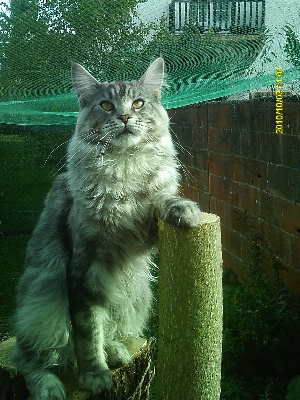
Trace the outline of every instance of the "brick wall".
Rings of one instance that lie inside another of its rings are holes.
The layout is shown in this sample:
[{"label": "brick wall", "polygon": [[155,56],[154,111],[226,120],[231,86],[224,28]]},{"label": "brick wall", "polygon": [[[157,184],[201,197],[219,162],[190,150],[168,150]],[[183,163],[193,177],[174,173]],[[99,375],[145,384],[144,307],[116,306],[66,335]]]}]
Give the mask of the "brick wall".
[{"label": "brick wall", "polygon": [[182,190],[185,196],[200,202],[202,210],[220,215],[221,221],[224,267],[231,269],[241,278],[246,277],[251,264],[261,262],[267,271],[274,271],[275,268],[290,290],[300,292],[300,103],[284,102],[284,135],[275,134],[275,102],[252,101],[235,103],[205,103],[197,106],[170,110],[171,126],[180,143],[191,155],[180,151],[179,158],[188,170],[184,174]]}]

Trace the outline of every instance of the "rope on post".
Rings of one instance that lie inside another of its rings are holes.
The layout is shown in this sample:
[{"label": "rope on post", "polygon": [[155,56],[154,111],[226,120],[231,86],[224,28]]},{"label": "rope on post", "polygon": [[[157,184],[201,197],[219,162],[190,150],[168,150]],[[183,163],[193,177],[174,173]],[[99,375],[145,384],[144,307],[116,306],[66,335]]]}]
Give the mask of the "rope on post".
[{"label": "rope on post", "polygon": [[218,216],[211,214],[203,213],[203,219],[198,227],[190,229],[175,227],[165,222],[159,221],[160,270],[159,283],[159,324],[158,355],[156,385],[156,400],[219,400],[220,394],[222,343],[222,317],[223,313],[222,278],[222,265],[220,220]]}]

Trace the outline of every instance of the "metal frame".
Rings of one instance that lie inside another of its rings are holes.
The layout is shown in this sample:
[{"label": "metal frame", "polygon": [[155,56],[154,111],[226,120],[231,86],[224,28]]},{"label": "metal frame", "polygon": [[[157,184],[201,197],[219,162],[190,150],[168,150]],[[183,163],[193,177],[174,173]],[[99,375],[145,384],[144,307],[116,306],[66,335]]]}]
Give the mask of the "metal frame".
[{"label": "metal frame", "polygon": [[265,13],[265,0],[172,0],[169,6],[169,31],[177,34],[182,33],[187,27],[193,27],[201,33],[209,31],[212,29],[217,32],[229,32],[233,33],[250,32],[258,32],[264,29]]}]

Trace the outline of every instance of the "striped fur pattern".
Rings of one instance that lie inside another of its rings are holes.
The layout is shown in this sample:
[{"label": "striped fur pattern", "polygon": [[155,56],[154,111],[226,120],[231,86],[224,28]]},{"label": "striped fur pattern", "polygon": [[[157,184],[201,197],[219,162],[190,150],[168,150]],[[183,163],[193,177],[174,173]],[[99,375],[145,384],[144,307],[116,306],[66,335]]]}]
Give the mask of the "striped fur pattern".
[{"label": "striped fur pattern", "polygon": [[69,144],[67,158],[67,172],[58,176],[45,202],[45,206],[28,245],[24,272],[18,287],[18,304],[15,320],[17,342],[13,355],[13,361],[18,370],[23,374],[34,400],[66,400],[64,387],[54,372],[56,368],[65,368],[69,363],[77,367],[79,386],[96,394],[112,386],[111,368],[125,364],[131,359],[123,340],[142,335],[151,305],[151,292],[149,284],[151,280],[152,258],[156,250],[157,232],[157,217],[183,227],[196,226],[202,216],[196,204],[179,196],[179,178],[176,154],[169,131],[169,119],[160,101],[164,64],[162,59],[158,57],[150,66],[140,80],[127,82],[99,82],[79,64],[72,64],[72,79],[79,98],[80,109],[75,132]]}]

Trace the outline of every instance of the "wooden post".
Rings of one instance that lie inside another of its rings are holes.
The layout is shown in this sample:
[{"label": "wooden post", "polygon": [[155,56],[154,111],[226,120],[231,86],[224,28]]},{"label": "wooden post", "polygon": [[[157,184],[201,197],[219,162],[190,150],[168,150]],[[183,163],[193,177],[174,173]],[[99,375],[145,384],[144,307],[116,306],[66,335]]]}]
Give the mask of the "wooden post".
[{"label": "wooden post", "polygon": [[211,214],[203,213],[203,219],[198,228],[187,229],[175,227],[165,222],[159,221],[160,258],[159,295],[159,324],[158,355],[156,385],[156,400],[219,400],[220,394],[222,339],[222,266],[220,221],[218,216]]}]

